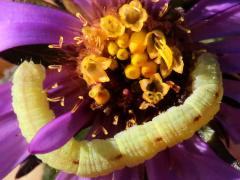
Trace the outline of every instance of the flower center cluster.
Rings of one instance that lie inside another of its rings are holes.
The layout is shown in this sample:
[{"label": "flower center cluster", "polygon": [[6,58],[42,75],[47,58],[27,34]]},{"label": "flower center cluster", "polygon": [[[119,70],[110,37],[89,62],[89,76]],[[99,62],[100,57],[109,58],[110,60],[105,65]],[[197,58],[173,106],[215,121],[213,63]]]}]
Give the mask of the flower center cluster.
[{"label": "flower center cluster", "polygon": [[[138,0],[134,0],[127,4],[122,5],[117,11],[106,13],[97,23],[85,26],[82,30],[82,37],[85,49],[78,61],[77,71],[87,84],[89,88],[88,96],[94,100],[94,109],[99,109],[112,111],[112,109],[118,109],[122,112],[128,112],[129,116],[135,118],[130,118],[131,123],[136,118],[134,110],[144,110],[154,108],[159,112],[158,107],[163,99],[168,95],[171,90],[176,94],[180,92],[180,87],[170,78],[172,73],[182,75],[184,64],[182,54],[176,45],[169,45],[168,40],[161,28],[149,28],[148,25],[151,18]],[[114,120],[118,119],[118,114],[114,116]]]}]

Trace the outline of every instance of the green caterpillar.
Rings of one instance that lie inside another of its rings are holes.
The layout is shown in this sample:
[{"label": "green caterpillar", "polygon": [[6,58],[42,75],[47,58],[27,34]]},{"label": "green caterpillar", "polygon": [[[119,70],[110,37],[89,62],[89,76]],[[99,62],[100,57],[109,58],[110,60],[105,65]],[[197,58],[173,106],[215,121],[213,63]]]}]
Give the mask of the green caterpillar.
[{"label": "green caterpillar", "polygon": [[[198,58],[195,68],[192,74],[193,82],[192,86],[193,92],[185,101],[182,105],[173,107],[162,113],[143,125],[134,126],[117,134],[112,138],[104,140],[97,139],[90,141],[83,141],[79,142],[72,138],[69,142],[59,149],[44,155],[37,155],[41,160],[54,168],[81,176],[88,177],[94,177],[107,174],[126,166],[131,167],[141,163],[151,158],[164,149],[171,147],[189,138],[200,128],[209,122],[218,111],[223,93],[221,72],[215,56],[206,52]],[[19,66],[14,75],[12,91],[14,111],[17,115],[19,123],[23,135],[29,143],[39,129],[56,117],[53,112],[49,107],[46,94],[43,90],[43,81],[45,78],[45,69],[40,65],[35,64],[31,62],[24,62]]]}]

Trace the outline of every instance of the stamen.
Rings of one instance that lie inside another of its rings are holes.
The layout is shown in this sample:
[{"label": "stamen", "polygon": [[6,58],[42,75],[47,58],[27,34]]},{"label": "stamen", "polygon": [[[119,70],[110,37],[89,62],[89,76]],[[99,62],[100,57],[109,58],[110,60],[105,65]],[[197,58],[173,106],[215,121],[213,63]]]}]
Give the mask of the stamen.
[{"label": "stamen", "polygon": [[150,107],[156,107],[154,104],[146,102],[147,101],[144,101],[140,104],[139,109],[141,110],[145,110]]},{"label": "stamen", "polygon": [[63,97],[60,102],[60,104],[63,108],[65,105],[65,98]]},{"label": "stamen", "polygon": [[126,129],[127,129],[134,126],[134,125],[138,125],[137,124],[135,119],[131,119],[127,121],[126,125]]},{"label": "stamen", "polygon": [[52,88],[53,89],[54,89],[58,87],[58,83],[56,83],[50,87]]},{"label": "stamen", "polygon": [[63,36],[60,36],[59,40],[59,44],[51,44],[47,47],[52,48],[58,49],[62,48],[63,42]]},{"label": "stamen", "polygon": [[167,81],[166,84],[168,84],[172,90],[173,89],[176,93],[179,93],[181,88],[181,87],[177,85],[172,81]]},{"label": "stamen", "polygon": [[56,97],[54,98],[48,98],[46,99],[50,102],[60,102],[61,101],[63,97]]},{"label": "stamen", "polygon": [[76,103],[73,108],[72,107],[71,113],[75,113],[79,108],[82,101],[80,101]]},{"label": "stamen", "polygon": [[115,115],[114,118],[113,125],[116,125],[114,126],[118,125],[119,116],[117,115]]},{"label": "stamen", "polygon": [[178,24],[177,27],[183,31],[189,34],[191,33],[191,30],[182,26],[183,25]]},{"label": "stamen", "polygon": [[74,41],[76,41],[76,44],[79,45],[83,43],[83,38],[78,36],[76,37],[74,37]]},{"label": "stamen", "polygon": [[168,7],[168,3],[165,3],[163,7],[162,6],[162,10],[159,12],[159,16],[162,17],[164,14],[165,16],[166,11],[167,12],[169,5]]},{"label": "stamen", "polygon": [[78,99],[83,100],[85,98],[82,96],[78,96]]},{"label": "stamen", "polygon": [[93,137],[91,138],[95,138],[97,135],[99,130],[98,129],[98,128],[95,130],[94,131],[91,136]]},{"label": "stamen", "polygon": [[49,65],[48,68],[52,70],[57,70],[59,72],[63,71],[62,70],[62,65]]},{"label": "stamen", "polygon": [[156,3],[160,1],[161,0],[151,0],[151,2]]},{"label": "stamen", "polygon": [[88,21],[82,16],[80,12],[77,12],[76,15],[77,19],[78,17],[79,19],[83,24],[83,26],[87,26],[88,25]]},{"label": "stamen", "polygon": [[104,134],[104,135],[108,135],[108,131],[106,130],[107,129],[102,126],[102,130]]}]

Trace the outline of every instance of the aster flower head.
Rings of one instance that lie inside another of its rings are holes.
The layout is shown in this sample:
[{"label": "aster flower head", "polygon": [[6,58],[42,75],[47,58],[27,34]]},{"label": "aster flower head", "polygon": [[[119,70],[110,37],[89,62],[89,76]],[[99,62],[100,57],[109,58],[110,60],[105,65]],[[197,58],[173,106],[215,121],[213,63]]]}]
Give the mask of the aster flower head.
[{"label": "aster flower head", "polygon": [[[1,36],[0,51],[21,45],[42,44],[47,44],[50,50],[59,50],[64,53],[64,60],[57,63],[51,63],[48,67],[26,61],[21,64],[16,71],[13,78],[12,92],[13,108],[9,105],[0,111],[4,120],[10,116],[14,128],[5,131],[15,131],[19,134],[19,152],[11,160],[3,172],[7,172],[31,153],[53,168],[65,172],[59,174],[58,179],[69,179],[73,175],[84,177],[127,178],[140,179],[147,175],[148,179],[158,179],[158,174],[167,179],[193,179],[194,174],[184,169],[192,165],[200,164],[193,170],[200,173],[198,178],[203,179],[206,170],[209,174],[209,179],[216,176],[214,168],[222,169],[220,179],[239,179],[240,174],[217,157],[202,140],[194,134],[215,117],[220,108],[223,92],[222,75],[217,60],[226,62],[228,67],[222,68],[228,72],[239,72],[239,67],[234,71],[231,59],[233,51],[220,44],[224,42],[231,44],[237,42],[230,37],[239,33],[236,29],[214,32],[217,28],[222,27],[217,20],[226,16],[233,17],[239,7],[239,3],[232,1],[228,3],[214,1],[216,7],[209,3],[214,10],[210,10],[207,1],[202,0],[185,13],[174,7],[175,1],[164,0],[160,1],[141,0],[123,1],[116,0],[108,1],[75,1],[63,1],[63,3],[75,17],[59,10],[33,5],[9,2],[1,2],[0,6],[7,6],[6,17],[0,13],[0,18],[7,22],[6,29],[11,29],[14,33],[9,33],[5,29],[1,30],[7,37]],[[214,121],[220,121],[227,130],[230,137],[239,142],[239,133],[234,126],[231,131],[229,122],[225,122],[220,112]],[[227,87],[224,92],[230,97],[231,102],[239,101],[238,94]],[[224,104],[223,111],[238,113],[236,109]],[[24,29],[26,24],[30,24],[26,30],[22,32],[13,31],[19,26]],[[6,84],[1,92],[5,93],[10,90],[11,84]],[[206,159],[210,157],[209,165],[213,170],[204,168]],[[21,15],[20,21],[13,13],[18,8]],[[219,57],[208,52],[219,53],[219,47],[222,51]],[[235,22],[226,18],[226,22],[238,26]],[[20,129],[18,128],[13,111],[16,113]],[[10,138],[9,144],[16,142],[16,138]],[[197,161],[193,162],[188,155],[192,156]],[[210,38],[222,37],[216,41]],[[27,16],[33,11],[33,17]],[[192,15],[198,12],[200,16]],[[6,97],[9,103],[11,97]],[[208,12],[201,12],[204,8]],[[20,38],[13,38],[16,34]],[[2,177],[6,174],[0,172]],[[225,81],[230,84],[230,79]],[[172,159],[166,159],[169,155]],[[180,166],[184,167],[181,172]],[[3,163],[7,160],[3,158]]]}]

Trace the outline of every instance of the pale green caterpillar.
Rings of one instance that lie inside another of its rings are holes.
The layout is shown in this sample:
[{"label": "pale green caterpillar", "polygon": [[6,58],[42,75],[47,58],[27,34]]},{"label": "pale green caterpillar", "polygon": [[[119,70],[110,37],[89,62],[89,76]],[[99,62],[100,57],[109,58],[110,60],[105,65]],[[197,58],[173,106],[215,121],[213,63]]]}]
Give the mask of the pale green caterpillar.
[{"label": "pale green caterpillar", "polygon": [[[131,167],[141,163],[155,156],[158,152],[175,145],[189,138],[200,128],[211,120],[218,111],[223,93],[222,84],[221,73],[215,56],[208,53],[205,53],[198,58],[195,68],[192,74],[193,82],[192,86],[193,92],[185,101],[182,105],[171,108],[155,117],[152,121],[132,127],[117,134],[112,138],[104,140],[97,139],[90,141],[83,141],[79,142],[74,139],[72,139],[61,148],[53,152],[38,156],[43,162],[47,163],[51,167],[81,176],[89,177],[93,177],[107,174],[126,166]],[[30,62],[24,62],[19,66],[14,75],[12,91],[14,111],[17,115],[22,133],[29,143],[39,129],[55,118],[54,113],[49,107],[46,94],[43,90],[42,84],[45,77],[45,70],[41,65],[37,65]]]}]

